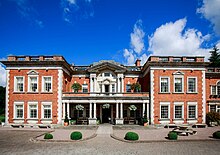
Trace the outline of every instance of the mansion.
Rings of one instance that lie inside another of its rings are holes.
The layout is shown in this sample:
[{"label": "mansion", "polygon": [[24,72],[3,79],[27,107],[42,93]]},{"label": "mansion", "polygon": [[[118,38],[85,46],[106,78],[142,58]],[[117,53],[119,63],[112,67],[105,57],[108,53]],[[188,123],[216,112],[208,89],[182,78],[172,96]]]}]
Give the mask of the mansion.
[{"label": "mansion", "polygon": [[[137,60],[134,66],[126,66],[111,60],[103,60],[87,66],[70,65],[63,56],[8,56],[7,61],[1,61],[6,67],[7,82],[6,87],[6,124],[23,124],[32,125],[49,124],[54,125],[63,123],[66,117],[79,123],[93,125],[98,123],[127,124],[136,124],[140,123],[141,118],[145,116],[150,124],[203,124],[206,120],[206,113],[210,111],[220,112],[220,68],[210,68],[208,62],[204,62],[204,57],[190,57],[184,56],[180,57],[170,56],[150,56],[145,64],[141,66],[140,60]],[[78,86],[78,88],[73,87]]]}]

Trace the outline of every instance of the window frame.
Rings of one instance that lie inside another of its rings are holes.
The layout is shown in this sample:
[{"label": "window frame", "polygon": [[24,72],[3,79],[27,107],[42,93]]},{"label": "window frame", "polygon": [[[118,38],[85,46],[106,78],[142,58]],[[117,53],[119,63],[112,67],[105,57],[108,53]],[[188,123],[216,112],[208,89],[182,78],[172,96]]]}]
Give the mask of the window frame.
[{"label": "window frame", "polygon": [[[29,75],[28,78],[28,92],[35,93],[39,92],[39,83],[38,85],[39,81],[39,76],[37,75]],[[37,83],[37,87],[36,91],[31,91],[31,78],[37,78],[37,82],[35,83]]]},{"label": "window frame", "polygon": [[[176,93],[184,93],[184,76],[182,75],[174,75],[173,84],[173,90],[174,88],[173,92]],[[178,79],[181,78],[182,80],[182,86],[181,84],[182,88],[182,91],[180,92],[176,92],[175,88],[176,86],[175,85],[175,81],[178,77]]]},{"label": "window frame", "polygon": [[[42,92],[49,92],[47,93],[53,92],[53,77],[51,76],[42,76]],[[50,91],[46,91],[46,84],[45,86],[46,82],[45,84],[45,78],[51,78],[51,90]]]},{"label": "window frame", "polygon": [[[160,102],[160,120],[166,120],[170,119],[170,102]],[[162,118],[161,115],[162,117],[161,113],[162,115],[161,109],[162,111],[162,106],[168,106],[168,116],[167,114],[168,118]]]},{"label": "window frame", "polygon": [[[170,77],[166,76],[161,76],[160,78],[160,93],[170,93]],[[168,79],[167,83],[168,81],[168,91],[166,92],[162,92],[162,90],[161,92],[162,88],[161,81],[162,83],[161,79],[163,78],[167,78]]]},{"label": "window frame", "polygon": [[[131,84],[126,84],[126,90],[126,92],[130,93],[131,92],[131,88]],[[128,86],[130,86],[130,90],[129,88],[130,91],[128,91],[127,90],[128,90],[127,87]]]},{"label": "window frame", "polygon": [[[196,120],[198,117],[198,109],[197,102],[187,102],[187,119],[190,120]],[[189,118],[189,106],[195,106],[195,118]]]},{"label": "window frame", "polygon": [[[82,84],[82,92],[84,93],[88,93],[88,88],[88,84]],[[86,90],[87,90],[87,91],[83,91]],[[85,90],[85,88],[86,88],[86,89]]]},{"label": "window frame", "polygon": [[[28,102],[28,119],[38,119],[38,102]],[[33,106],[31,105],[36,105],[36,108],[32,108],[37,110],[36,113],[36,117],[31,117],[31,110],[32,110],[30,106]]]},{"label": "window frame", "polygon": [[[14,102],[14,113],[13,111],[14,117],[13,115],[14,119],[24,119],[24,102]],[[22,111],[23,109],[22,116],[23,117],[17,117],[18,115],[17,110],[18,110],[17,106],[21,106],[22,104]]]},{"label": "window frame", "polygon": [[[184,119],[184,102],[174,102],[174,110],[173,108],[174,112],[174,119]],[[182,112],[181,117],[182,118],[176,118],[176,109],[175,108],[176,106],[180,106],[182,107],[181,111],[182,110],[181,114]]]},{"label": "window frame", "polygon": [[[14,92],[25,92],[25,77],[23,76],[14,76]],[[18,91],[18,82],[17,78],[23,78],[23,84],[22,82],[23,86],[23,91]]]},{"label": "window frame", "polygon": [[[52,120],[52,102],[42,102],[41,109],[41,119],[50,120]],[[49,104],[50,106],[51,113],[50,118],[45,118],[44,116],[45,112],[44,114],[44,108],[45,110],[44,106],[48,106]]]},{"label": "window frame", "polygon": [[[198,84],[197,77],[192,76],[188,76],[190,77],[187,77],[187,93],[198,93],[198,87],[197,82]],[[195,79],[195,91],[194,92],[190,92],[189,89],[189,79]]]}]

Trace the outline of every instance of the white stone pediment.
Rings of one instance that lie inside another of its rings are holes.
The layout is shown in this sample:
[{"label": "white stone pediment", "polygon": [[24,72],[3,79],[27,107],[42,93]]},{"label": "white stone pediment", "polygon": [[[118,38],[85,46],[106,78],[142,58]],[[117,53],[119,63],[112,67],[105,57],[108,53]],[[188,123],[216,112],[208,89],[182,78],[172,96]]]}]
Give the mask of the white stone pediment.
[{"label": "white stone pediment", "polygon": [[172,74],[174,75],[184,75],[184,73],[180,71],[177,71]]},{"label": "white stone pediment", "polygon": [[29,75],[38,75],[39,73],[38,72],[34,70],[30,70],[30,71],[26,73]]},{"label": "white stone pediment", "polygon": [[103,70],[110,70],[114,72],[122,72],[122,73],[126,71],[127,70],[126,67],[125,67],[122,65],[114,61],[110,60],[103,60],[101,61],[100,61],[96,63],[95,63],[87,70],[90,72],[99,72]]}]

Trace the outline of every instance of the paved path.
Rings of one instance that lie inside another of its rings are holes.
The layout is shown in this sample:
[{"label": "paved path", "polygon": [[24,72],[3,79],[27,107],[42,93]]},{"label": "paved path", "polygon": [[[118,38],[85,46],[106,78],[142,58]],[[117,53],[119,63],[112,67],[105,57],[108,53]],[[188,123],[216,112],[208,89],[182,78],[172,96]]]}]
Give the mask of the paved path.
[{"label": "paved path", "polygon": [[113,132],[112,125],[110,124],[102,124],[100,125],[99,126],[99,127],[96,133],[98,135],[96,136],[106,137],[110,137],[110,134],[114,133]]}]

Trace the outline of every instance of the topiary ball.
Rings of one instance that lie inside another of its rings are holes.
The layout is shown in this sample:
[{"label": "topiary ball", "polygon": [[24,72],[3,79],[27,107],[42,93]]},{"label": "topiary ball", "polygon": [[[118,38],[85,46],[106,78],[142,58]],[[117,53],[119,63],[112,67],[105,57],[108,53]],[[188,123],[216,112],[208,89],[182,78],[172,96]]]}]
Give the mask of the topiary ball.
[{"label": "topiary ball", "polygon": [[217,131],[213,133],[213,138],[215,138],[220,139],[220,131]]},{"label": "topiary ball", "polygon": [[49,133],[47,133],[44,135],[44,139],[53,139],[53,135]]},{"label": "topiary ball", "polygon": [[74,140],[78,140],[82,139],[82,133],[77,131],[73,132],[72,132],[70,136],[71,139]]},{"label": "topiary ball", "polygon": [[168,134],[168,139],[173,140],[177,140],[178,136],[176,132],[170,131]]},{"label": "topiary ball", "polygon": [[133,132],[127,132],[124,138],[126,140],[130,140],[134,141],[139,139],[139,135],[137,133]]}]

